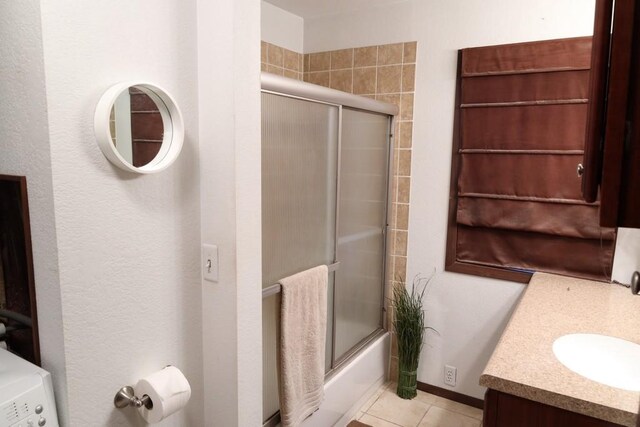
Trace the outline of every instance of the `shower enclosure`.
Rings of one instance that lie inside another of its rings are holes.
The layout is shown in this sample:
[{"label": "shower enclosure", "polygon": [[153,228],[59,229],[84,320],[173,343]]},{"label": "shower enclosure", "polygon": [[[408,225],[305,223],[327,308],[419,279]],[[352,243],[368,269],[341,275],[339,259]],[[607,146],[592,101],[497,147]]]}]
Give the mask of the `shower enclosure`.
[{"label": "shower enclosure", "polygon": [[354,360],[355,356],[371,342],[384,333],[384,288],[388,199],[392,119],[398,108],[389,104],[264,73],[262,79],[262,209],[263,257],[263,414],[266,425],[276,425],[278,418],[277,356],[279,317],[279,279],[321,264],[329,265],[325,378],[329,379]]}]

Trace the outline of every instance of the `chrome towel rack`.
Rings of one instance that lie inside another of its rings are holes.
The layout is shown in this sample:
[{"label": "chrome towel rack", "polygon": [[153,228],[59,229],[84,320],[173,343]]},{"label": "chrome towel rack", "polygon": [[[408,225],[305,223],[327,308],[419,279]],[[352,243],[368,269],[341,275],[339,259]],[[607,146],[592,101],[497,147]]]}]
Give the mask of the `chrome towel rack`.
[{"label": "chrome towel rack", "polygon": [[[262,289],[262,298],[264,299],[277,294],[281,292],[281,284],[277,283]],[[340,262],[335,262],[335,263],[328,265],[328,272],[330,273],[335,271],[340,267]]]}]

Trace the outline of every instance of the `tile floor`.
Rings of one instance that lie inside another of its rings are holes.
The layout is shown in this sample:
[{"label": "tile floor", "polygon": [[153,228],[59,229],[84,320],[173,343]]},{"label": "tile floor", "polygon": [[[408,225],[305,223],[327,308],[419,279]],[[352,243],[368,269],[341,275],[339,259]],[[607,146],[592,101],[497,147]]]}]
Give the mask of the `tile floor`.
[{"label": "tile floor", "polygon": [[405,400],[398,397],[395,393],[396,384],[389,382],[381,387],[360,409],[354,418],[363,423],[376,427],[481,427],[482,417],[482,410],[427,393],[419,391],[417,397],[411,400]]}]

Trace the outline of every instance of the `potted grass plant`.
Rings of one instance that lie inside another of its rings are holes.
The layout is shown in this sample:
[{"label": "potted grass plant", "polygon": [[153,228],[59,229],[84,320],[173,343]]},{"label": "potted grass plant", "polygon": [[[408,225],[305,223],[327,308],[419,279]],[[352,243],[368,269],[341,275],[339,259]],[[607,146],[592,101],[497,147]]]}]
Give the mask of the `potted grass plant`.
[{"label": "potted grass plant", "polygon": [[416,276],[410,290],[402,278],[393,289],[393,298],[392,305],[394,309],[394,315],[393,326],[397,339],[399,364],[398,369],[398,378],[397,395],[404,399],[413,399],[417,394],[417,371],[420,355],[424,342],[423,334],[426,328],[423,307],[423,298],[429,282],[431,278],[427,279]]}]

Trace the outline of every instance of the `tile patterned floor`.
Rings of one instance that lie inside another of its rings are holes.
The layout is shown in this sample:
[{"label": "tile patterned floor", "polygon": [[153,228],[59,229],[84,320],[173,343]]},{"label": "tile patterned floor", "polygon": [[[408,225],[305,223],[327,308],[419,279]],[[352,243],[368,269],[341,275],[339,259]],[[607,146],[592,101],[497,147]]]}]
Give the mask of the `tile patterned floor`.
[{"label": "tile patterned floor", "polygon": [[354,419],[374,427],[481,427],[482,411],[479,409],[448,400],[422,391],[418,391],[418,396],[411,400],[405,400],[398,397],[395,393],[396,384],[391,382],[382,386],[359,410]]}]

